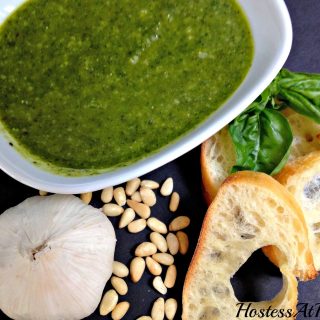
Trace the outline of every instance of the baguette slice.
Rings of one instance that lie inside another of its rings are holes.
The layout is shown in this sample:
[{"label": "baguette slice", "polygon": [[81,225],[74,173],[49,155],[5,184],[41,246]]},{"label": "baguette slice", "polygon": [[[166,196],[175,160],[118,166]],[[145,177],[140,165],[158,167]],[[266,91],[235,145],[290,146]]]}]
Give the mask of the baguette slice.
[{"label": "baguette slice", "polygon": [[[297,302],[297,285],[294,275],[299,276],[302,280],[313,279],[316,275],[311,254],[308,244],[308,236],[306,223],[301,209],[292,196],[281,184],[266,174],[244,171],[232,175],[225,180],[207,211],[203,224],[198,244],[186,277],[183,292],[183,320],[225,320],[236,319],[238,309],[237,305],[238,301],[234,294],[230,279],[245,262],[253,252],[262,247],[269,246],[271,254],[274,254],[272,248],[277,248],[277,254],[276,261],[284,278],[284,286],[279,294],[271,301],[252,303],[252,308],[267,308],[270,304],[274,309],[289,308],[294,310]],[[250,316],[250,319],[268,319],[263,317]],[[242,313],[238,319],[248,319]]]},{"label": "baguette slice", "polygon": [[298,158],[285,166],[283,169],[275,178],[291,192],[303,210],[309,231],[309,240],[311,252],[312,252],[316,269],[320,271],[320,151],[315,151],[303,157]]},{"label": "baguette slice", "polygon": [[[227,126],[203,143],[201,149],[201,162],[202,180],[205,200],[209,206],[221,184],[230,173],[232,167],[236,162],[236,156],[234,146],[228,131]],[[295,112],[290,109],[287,109],[283,112],[291,125],[294,137],[289,158],[289,162],[301,156],[303,156],[315,150],[320,150],[320,125],[316,123],[312,120]]]}]

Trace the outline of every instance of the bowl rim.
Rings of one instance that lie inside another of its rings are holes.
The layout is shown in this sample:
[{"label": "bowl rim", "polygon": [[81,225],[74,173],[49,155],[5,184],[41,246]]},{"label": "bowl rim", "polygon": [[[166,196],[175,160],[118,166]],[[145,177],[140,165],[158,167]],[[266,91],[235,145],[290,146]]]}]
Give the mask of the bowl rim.
[{"label": "bowl rim", "polygon": [[[181,137],[176,141],[158,151],[158,152],[127,166],[96,175],[79,177],[67,177],[58,175],[44,170],[31,164],[27,159],[14,149],[8,151],[16,161],[12,161],[12,158],[6,158],[5,152],[1,152],[0,157],[0,169],[15,179],[31,187],[41,190],[56,193],[72,194],[99,190],[109,186],[117,185],[133,178],[141,176],[179,157],[197,146],[207,139],[226,125],[240,113],[264,90],[275,77],[285,62],[289,54],[292,43],[292,26],[290,16],[284,0],[270,0],[267,4],[273,6],[274,13],[278,20],[279,26],[279,31],[282,36],[282,41],[279,41],[279,46],[273,58],[274,62],[267,66],[267,69],[263,75],[258,78],[254,86],[246,89],[245,94],[239,97],[236,95],[244,88],[247,78],[252,71],[251,68],[240,86],[222,106],[197,127]],[[253,0],[238,0],[239,4],[243,9],[245,5],[253,5]],[[7,141],[3,134],[0,138]],[[256,47],[254,50],[254,60],[256,55]],[[250,27],[252,27],[250,19],[248,19]],[[244,8],[245,15],[247,15],[247,11]],[[256,40],[254,37],[254,45],[256,45]],[[231,102],[234,103],[231,107]]]}]

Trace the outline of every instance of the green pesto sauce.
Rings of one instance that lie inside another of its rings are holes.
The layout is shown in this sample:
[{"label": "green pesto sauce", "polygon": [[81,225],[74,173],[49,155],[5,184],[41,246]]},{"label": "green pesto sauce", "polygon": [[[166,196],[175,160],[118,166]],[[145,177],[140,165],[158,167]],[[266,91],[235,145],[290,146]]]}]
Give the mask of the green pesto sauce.
[{"label": "green pesto sauce", "polygon": [[45,162],[61,168],[92,170],[108,169],[126,165],[144,157],[167,145],[193,128],[215,111],[235,90],[244,78],[251,64],[253,53],[252,37],[248,24],[237,3],[232,0],[190,0],[186,1],[168,0],[76,0],[29,0],[7,19],[0,30],[0,117],[2,124],[19,145],[37,158]]}]

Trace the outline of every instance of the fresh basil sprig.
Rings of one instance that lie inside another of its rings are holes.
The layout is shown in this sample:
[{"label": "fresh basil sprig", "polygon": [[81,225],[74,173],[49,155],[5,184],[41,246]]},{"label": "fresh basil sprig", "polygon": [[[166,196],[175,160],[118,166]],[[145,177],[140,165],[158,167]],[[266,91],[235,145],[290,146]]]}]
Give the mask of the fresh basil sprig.
[{"label": "fresh basil sprig", "polygon": [[232,167],[232,172],[244,170],[248,170],[264,172],[272,175],[278,173],[286,163],[290,153],[290,149],[293,139],[291,128],[287,120],[280,111],[282,108],[289,107],[301,114],[309,117],[320,124],[320,75],[316,74],[296,73],[283,69],[265,90],[248,108],[229,124],[229,130],[236,152],[236,164]]},{"label": "fresh basil sprig", "polygon": [[262,171],[271,174],[275,174],[279,172],[288,159],[289,152],[293,137],[290,126],[287,120],[279,111],[275,110],[270,102],[269,90],[267,90],[254,102],[253,102],[247,110],[236,118],[229,126],[229,130],[235,147],[237,161],[236,165],[232,168],[232,172],[244,170]]},{"label": "fresh basil sprig", "polygon": [[277,96],[280,101],[297,112],[314,120],[315,122],[320,123],[320,74],[295,73],[284,69],[279,72],[279,73],[271,85],[272,95]]}]

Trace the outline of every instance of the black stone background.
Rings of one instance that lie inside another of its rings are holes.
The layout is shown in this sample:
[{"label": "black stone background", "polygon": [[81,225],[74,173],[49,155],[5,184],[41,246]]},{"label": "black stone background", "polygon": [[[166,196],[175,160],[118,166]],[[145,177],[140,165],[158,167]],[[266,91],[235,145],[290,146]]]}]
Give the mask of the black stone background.
[{"label": "black stone background", "polygon": [[[168,175],[174,178],[175,185],[174,189],[181,194],[181,204],[177,213],[191,216],[192,223],[187,232],[190,237],[190,252],[184,257],[179,256],[175,259],[178,270],[178,278],[175,288],[168,291],[166,298],[173,297],[179,301],[179,308],[176,319],[181,318],[181,295],[184,278],[194,249],[196,244],[201,225],[206,209],[202,196],[199,161],[199,147],[176,160],[148,174],[143,178],[148,178],[163,182]],[[286,67],[294,71],[320,72],[319,56],[320,52],[320,0],[286,0],[287,5],[292,19],[294,39],[291,53],[286,63]],[[281,276],[279,272],[259,250],[241,268],[232,281],[237,297],[242,301],[257,301],[271,298],[280,290],[282,283]],[[124,319],[131,320],[135,319],[139,316],[150,314],[152,302],[160,296],[152,287],[152,276],[146,271],[143,278],[138,284],[134,284],[128,279],[129,292],[126,296],[121,297],[120,301],[129,301],[131,305],[130,309]],[[4,173],[0,171],[0,212],[19,203],[29,196],[36,195],[37,191],[23,185],[9,177]],[[117,243],[115,259],[128,264],[132,258],[134,249],[137,244],[148,239],[149,230],[136,235],[129,233],[125,230],[116,229],[118,242]],[[314,304],[320,302],[320,278],[313,281],[299,284],[299,301]],[[176,215],[168,211],[168,199],[162,197],[158,194],[158,202],[151,213],[165,222],[169,221]],[[98,311],[86,319],[111,319],[108,317],[101,317]],[[99,207],[102,205],[99,199],[100,193],[95,193],[93,204]],[[306,317],[299,315],[297,319],[317,319],[314,317]],[[112,218],[112,222],[117,225],[119,218]],[[0,319],[8,319],[4,314],[0,312]],[[111,288],[108,283],[106,289]]]}]

